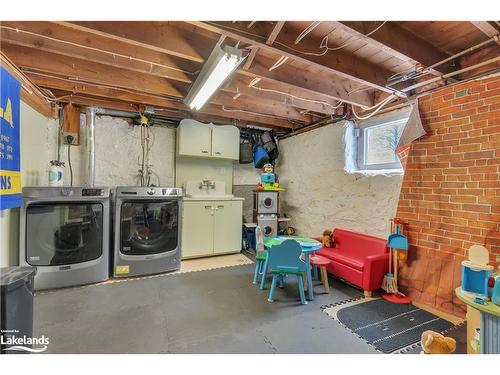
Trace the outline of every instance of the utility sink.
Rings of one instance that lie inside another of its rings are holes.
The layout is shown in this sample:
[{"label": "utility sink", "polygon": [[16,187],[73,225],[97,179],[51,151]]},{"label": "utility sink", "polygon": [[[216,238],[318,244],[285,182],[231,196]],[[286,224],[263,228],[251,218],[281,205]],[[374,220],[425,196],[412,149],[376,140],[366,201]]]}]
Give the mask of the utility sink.
[{"label": "utility sink", "polygon": [[226,194],[225,182],[221,181],[201,180],[203,181],[188,181],[186,185],[186,198],[205,200],[226,200],[234,198],[234,195],[230,194]]}]

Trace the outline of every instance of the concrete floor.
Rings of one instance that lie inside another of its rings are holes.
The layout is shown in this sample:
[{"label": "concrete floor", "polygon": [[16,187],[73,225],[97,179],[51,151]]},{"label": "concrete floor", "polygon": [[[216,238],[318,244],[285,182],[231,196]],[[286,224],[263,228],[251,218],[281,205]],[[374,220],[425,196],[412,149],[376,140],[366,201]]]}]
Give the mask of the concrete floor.
[{"label": "concrete floor", "polygon": [[[267,291],[261,291],[251,283],[254,267],[249,265],[218,269],[80,288],[73,288],[37,295],[35,299],[35,334],[50,337],[48,353],[376,353],[376,351],[321,311],[320,306],[360,296],[359,291],[337,281],[332,281],[331,294],[316,294],[315,300],[307,305],[300,305],[295,284],[290,281],[283,290],[278,290],[275,303],[267,303]],[[319,284],[315,289],[319,292],[324,291]]]}]

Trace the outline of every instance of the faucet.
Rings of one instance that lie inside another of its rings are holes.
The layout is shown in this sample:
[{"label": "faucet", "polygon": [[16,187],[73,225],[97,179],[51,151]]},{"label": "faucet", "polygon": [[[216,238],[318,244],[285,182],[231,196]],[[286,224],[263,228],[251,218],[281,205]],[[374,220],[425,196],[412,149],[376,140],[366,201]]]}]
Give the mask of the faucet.
[{"label": "faucet", "polygon": [[215,185],[215,181],[207,180],[202,180],[199,185],[199,189],[201,190],[204,188],[206,188],[208,194],[208,190],[211,189],[215,189],[216,183]]}]

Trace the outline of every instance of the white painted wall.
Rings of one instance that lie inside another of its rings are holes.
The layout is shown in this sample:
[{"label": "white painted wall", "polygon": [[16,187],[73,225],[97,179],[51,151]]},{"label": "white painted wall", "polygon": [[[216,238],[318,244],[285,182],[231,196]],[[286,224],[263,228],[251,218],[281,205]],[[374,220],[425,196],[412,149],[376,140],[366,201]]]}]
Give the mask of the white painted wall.
[{"label": "white painted wall", "polygon": [[338,122],[280,141],[280,157],[276,172],[280,177],[280,184],[287,190],[280,195],[283,210],[292,220],[290,225],[296,228],[301,235],[319,235],[326,229],[342,227],[384,237],[389,234],[389,219],[395,215],[403,176],[368,176],[364,177],[348,175],[343,171],[344,161],[342,138],[342,125]]},{"label": "white painted wall", "polygon": [[[138,185],[138,157],[141,153],[140,140],[140,127],[130,125],[126,120],[107,116],[97,116],[95,130],[96,143],[95,147],[96,169],[95,184],[104,186],[133,185]],[[39,186],[48,184],[48,173],[49,161],[57,158],[57,143],[58,121],[54,119],[48,119],[22,102],[21,107],[21,166],[22,186]],[[152,169],[157,175],[152,178],[152,183],[170,186],[174,185],[175,129],[160,127],[153,127],[150,129],[152,141],[150,160],[153,165]],[[0,211],[0,266],[14,265],[18,263],[19,209]],[[73,170],[73,185],[85,185],[87,181],[86,128],[83,120],[80,133],[80,146],[71,146],[71,158]],[[69,185],[70,181],[69,166],[67,162],[67,145],[63,145],[61,149],[61,161],[65,161],[64,179],[65,185]]]},{"label": "white painted wall", "polygon": [[[140,127],[131,125],[124,119],[107,116],[97,116],[95,124],[95,185],[110,186],[139,185],[138,174],[139,167],[138,158],[142,152],[140,144]],[[150,161],[153,171],[158,175],[152,177],[151,182],[156,185],[162,185],[173,186],[174,182],[175,136],[175,129],[153,126],[150,130],[151,142]],[[82,116],[80,136],[80,146],[71,146],[71,158],[73,170],[73,185],[85,185],[87,181],[87,165],[85,116]],[[48,145],[50,152],[50,159],[57,159],[57,125],[49,128]],[[67,145],[63,145],[61,152],[61,160],[65,162],[65,170],[64,179],[65,185],[69,185],[70,181],[69,165],[67,161]]]},{"label": "white painted wall", "polygon": [[256,185],[259,181],[261,170],[254,168],[253,163],[247,164],[241,164],[237,161],[235,161],[233,167],[233,185]]}]

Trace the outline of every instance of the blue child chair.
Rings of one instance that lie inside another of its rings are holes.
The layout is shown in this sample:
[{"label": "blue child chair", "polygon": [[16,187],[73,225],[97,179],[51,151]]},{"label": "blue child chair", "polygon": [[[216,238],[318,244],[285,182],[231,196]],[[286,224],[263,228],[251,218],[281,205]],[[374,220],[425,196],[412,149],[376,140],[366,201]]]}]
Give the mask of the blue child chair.
[{"label": "blue child chair", "polygon": [[278,245],[275,245],[268,249],[268,257],[267,261],[268,265],[268,269],[270,269],[273,276],[268,299],[269,302],[273,302],[277,282],[280,281],[280,286],[282,286],[283,275],[296,275],[298,284],[301,302],[303,304],[307,304],[305,297],[303,280],[302,277],[304,272],[307,272],[307,264],[303,261],[300,258],[302,251],[300,244],[291,238]]},{"label": "blue child chair", "polygon": [[255,261],[256,265],[254,273],[253,282],[253,284],[257,284],[259,279],[259,274],[264,274],[263,277],[264,279],[266,276],[264,273],[264,268],[267,257],[267,251],[265,250],[263,251],[259,251],[256,256]]}]

